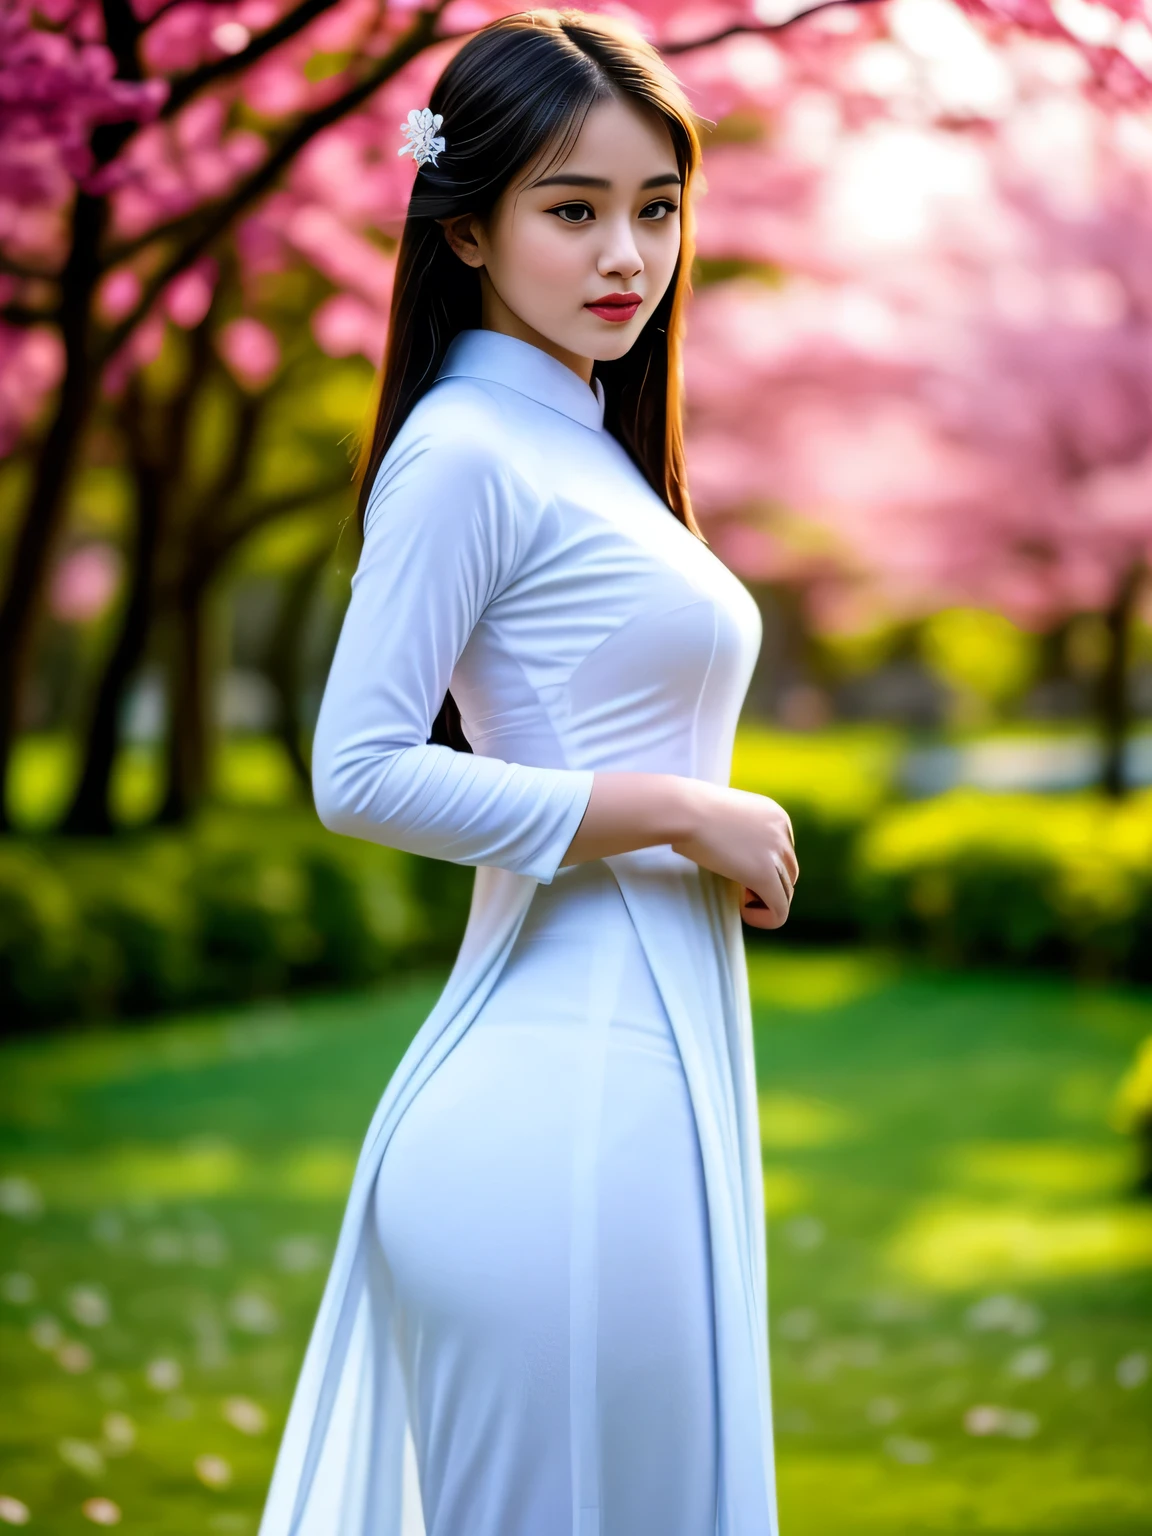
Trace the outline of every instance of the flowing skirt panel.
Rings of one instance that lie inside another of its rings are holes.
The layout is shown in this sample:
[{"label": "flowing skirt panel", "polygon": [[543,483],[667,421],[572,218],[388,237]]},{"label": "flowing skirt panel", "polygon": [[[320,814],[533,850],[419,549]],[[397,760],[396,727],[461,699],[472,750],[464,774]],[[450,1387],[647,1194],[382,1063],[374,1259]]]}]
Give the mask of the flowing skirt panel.
[{"label": "flowing skirt panel", "polygon": [[408,1105],[385,1151],[374,1190],[374,1222],[392,1302],[393,1336],[404,1377],[427,1536],[713,1536],[716,1527],[717,1409],[708,1211],[693,1110],[672,1028],[615,878],[606,864],[595,862],[560,871],[551,885],[539,887],[500,977],[468,1030]]}]

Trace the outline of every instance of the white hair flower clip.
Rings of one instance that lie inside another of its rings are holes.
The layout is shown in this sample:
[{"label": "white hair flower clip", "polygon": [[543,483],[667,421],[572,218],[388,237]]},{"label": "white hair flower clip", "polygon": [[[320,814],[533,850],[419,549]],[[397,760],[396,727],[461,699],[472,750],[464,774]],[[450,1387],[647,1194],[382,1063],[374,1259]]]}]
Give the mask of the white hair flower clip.
[{"label": "white hair flower clip", "polygon": [[401,155],[411,152],[417,166],[429,161],[435,166],[437,162],[437,157],[446,147],[446,139],[435,135],[443,121],[442,114],[433,114],[430,108],[410,110],[406,123],[401,124],[401,128],[408,141],[397,153]]}]

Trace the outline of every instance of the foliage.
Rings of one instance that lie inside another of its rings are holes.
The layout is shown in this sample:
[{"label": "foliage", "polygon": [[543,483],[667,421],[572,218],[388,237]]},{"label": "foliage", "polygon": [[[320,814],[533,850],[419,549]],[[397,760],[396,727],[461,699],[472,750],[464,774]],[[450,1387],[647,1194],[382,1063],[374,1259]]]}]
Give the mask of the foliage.
[{"label": "foliage", "polygon": [[152,1012],[207,1001],[227,1001],[317,987],[357,985],[452,951],[462,929],[471,887],[467,869],[415,860],[378,846],[333,836],[304,814],[239,814],[220,811],[203,816],[188,832],[139,832],[116,841],[33,838],[0,844],[0,1012],[8,1029],[39,1022]]},{"label": "foliage", "polygon": [[1001,614],[975,609],[954,608],[940,611],[926,619],[921,633],[921,651],[929,667],[956,690],[962,700],[972,699],[992,710],[1016,699],[1036,674],[1038,643],[1036,637],[1022,630]]},{"label": "foliage", "polygon": [[1081,970],[1107,970],[1146,979],[1152,974],[1152,794],[1144,793],[1118,805],[1095,796],[994,795],[959,789],[928,802],[889,808],[865,831],[857,851],[856,908],[866,933],[914,944],[959,962],[981,960],[1072,965]]},{"label": "foliage", "polygon": [[1119,1086],[1113,1106],[1113,1123],[1117,1128],[1134,1136],[1140,1145],[1142,1162],[1141,1183],[1146,1192],[1152,1193],[1152,1033],[1141,1044],[1129,1069]]},{"label": "foliage", "polygon": [[[858,952],[786,952],[771,936],[751,953],[767,1224],[771,1345],[782,1525],[793,1536],[970,1536],[1134,1536],[1147,1529],[1152,1208],[1128,1198],[1131,1150],[1105,1124],[1109,1086],[1152,1023],[1150,999],[1118,988],[1070,989],[1058,979],[942,974],[879,965]],[[170,1536],[208,1530],[253,1536],[287,1403],[323,1283],[361,1138],[383,1087],[442,985],[443,971],[345,997],[297,999],[165,1021],[146,1031],[98,1026],[63,1038],[8,1041],[0,1052],[0,1493],[29,1507],[29,1531],[87,1531],[81,1504],[100,1496],[120,1507],[120,1529]]]},{"label": "foliage", "polygon": [[[185,832],[137,829],[112,840],[61,839],[38,833],[0,842],[0,1005],[12,1024],[174,1008],[195,1000],[281,994],[301,986],[347,986],[454,950],[464,929],[473,885],[470,869],[331,835],[302,805],[274,804],[267,773],[282,762],[272,742],[233,742],[222,802]],[[895,732],[848,728],[807,736],[749,726],[738,732],[732,783],[779,800],[793,819],[802,873],[783,941],[788,944],[867,936],[961,962],[1027,963],[1144,979],[1152,978],[1152,791],[1119,803],[1092,795],[995,794],[960,789],[929,801],[903,801],[897,780],[902,738]],[[40,744],[37,775],[17,776],[38,797],[58,798],[61,763]],[[136,787],[145,802],[152,793],[142,778]]]}]

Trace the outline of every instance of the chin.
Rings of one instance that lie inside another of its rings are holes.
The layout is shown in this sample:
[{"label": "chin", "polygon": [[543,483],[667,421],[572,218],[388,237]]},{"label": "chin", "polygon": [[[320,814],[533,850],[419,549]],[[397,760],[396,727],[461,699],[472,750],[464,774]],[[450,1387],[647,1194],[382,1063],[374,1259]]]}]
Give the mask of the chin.
[{"label": "chin", "polygon": [[637,341],[644,326],[631,323],[607,335],[601,335],[596,338],[585,355],[592,357],[596,361],[615,361],[626,355]]}]

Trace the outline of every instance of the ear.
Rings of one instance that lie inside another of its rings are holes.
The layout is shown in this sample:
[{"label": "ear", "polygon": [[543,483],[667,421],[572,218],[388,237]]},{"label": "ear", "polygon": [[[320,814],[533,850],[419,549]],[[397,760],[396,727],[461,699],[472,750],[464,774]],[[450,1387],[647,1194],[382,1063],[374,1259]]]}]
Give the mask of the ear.
[{"label": "ear", "polygon": [[473,268],[481,268],[484,264],[484,258],[477,238],[476,219],[474,214],[465,214],[436,220],[444,231],[446,240],[453,251],[465,264]]}]

